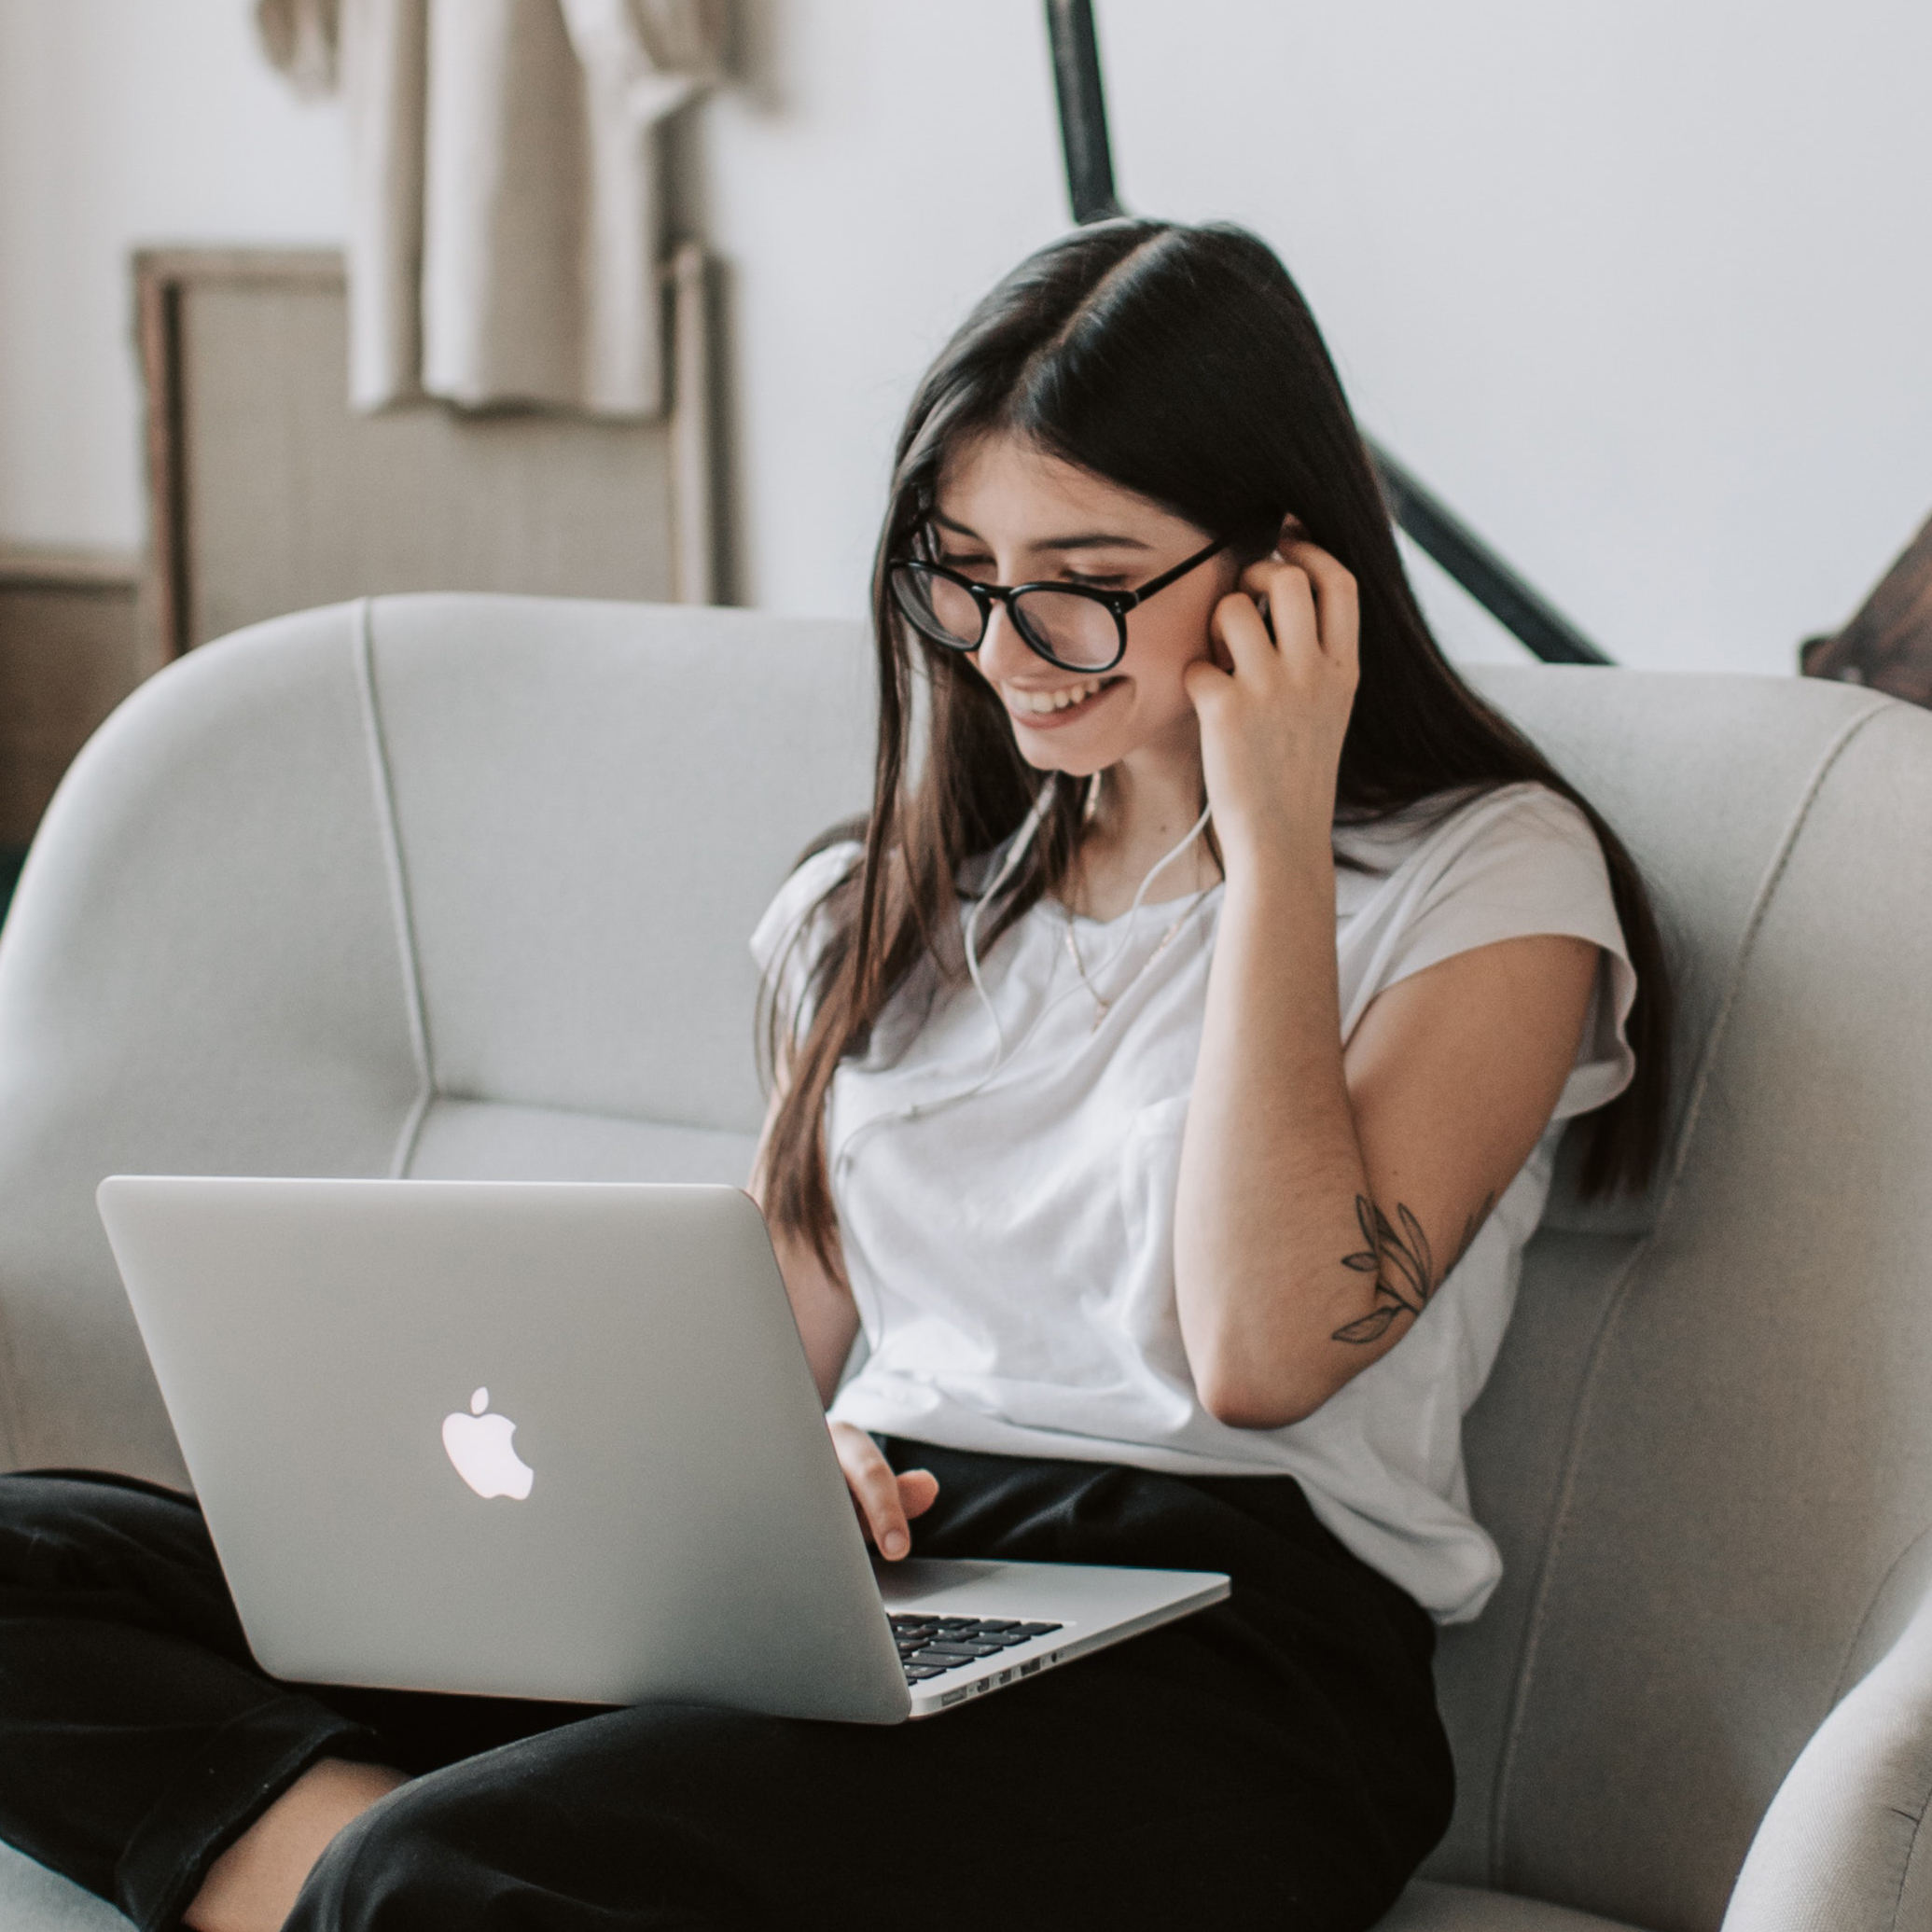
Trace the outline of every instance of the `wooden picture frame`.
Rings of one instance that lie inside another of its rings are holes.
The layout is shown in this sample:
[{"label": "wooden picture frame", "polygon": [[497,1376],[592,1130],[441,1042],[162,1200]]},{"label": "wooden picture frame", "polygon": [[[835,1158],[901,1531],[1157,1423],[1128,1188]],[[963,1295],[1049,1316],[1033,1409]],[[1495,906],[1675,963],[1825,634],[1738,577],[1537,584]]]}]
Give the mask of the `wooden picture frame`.
[{"label": "wooden picture frame", "polygon": [[664,269],[673,406],[661,421],[619,422],[539,410],[462,411],[433,401],[361,416],[348,408],[346,288],[342,257],[334,251],[202,248],[138,251],[133,261],[139,342],[146,390],[146,457],[152,528],[148,598],[154,655],[164,660],[255,620],[356,596],[414,591],[483,591],[706,604],[716,596],[714,447],[710,366],[710,274],[701,248],[686,243]]}]

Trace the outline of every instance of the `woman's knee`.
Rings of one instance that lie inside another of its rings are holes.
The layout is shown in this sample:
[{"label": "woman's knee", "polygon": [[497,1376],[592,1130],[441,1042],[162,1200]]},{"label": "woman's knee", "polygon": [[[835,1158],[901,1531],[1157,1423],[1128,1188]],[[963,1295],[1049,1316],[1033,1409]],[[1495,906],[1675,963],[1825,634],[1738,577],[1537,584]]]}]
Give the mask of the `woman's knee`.
[{"label": "woman's knee", "polygon": [[0,1475],[0,1576],[16,1582],[66,1582],[82,1573],[111,1567],[120,1573],[149,1561],[210,1566],[216,1563],[199,1508],[190,1496],[119,1479],[68,1472],[18,1472]]},{"label": "woman's knee", "polygon": [[427,1932],[477,1923],[476,1869],[453,1847],[450,1802],[439,1789],[438,1773],[405,1785],[378,1802],[340,1831],[317,1861],[283,1931],[291,1932]]},{"label": "woman's knee", "polygon": [[500,1924],[617,1932],[763,1924],[744,1872],[670,1824],[618,1772],[613,1792],[607,1765],[575,1725],[576,1745],[556,1732],[484,1753],[424,1776],[384,1797],[339,1834],[318,1861],[283,1932],[440,1932]]},{"label": "woman's knee", "polygon": [[101,1624],[131,1623],[180,1635],[236,1662],[247,1664],[249,1654],[218,1560],[194,1498],[149,1486],[64,1473],[0,1475],[0,1614],[29,1619],[79,1619]]}]

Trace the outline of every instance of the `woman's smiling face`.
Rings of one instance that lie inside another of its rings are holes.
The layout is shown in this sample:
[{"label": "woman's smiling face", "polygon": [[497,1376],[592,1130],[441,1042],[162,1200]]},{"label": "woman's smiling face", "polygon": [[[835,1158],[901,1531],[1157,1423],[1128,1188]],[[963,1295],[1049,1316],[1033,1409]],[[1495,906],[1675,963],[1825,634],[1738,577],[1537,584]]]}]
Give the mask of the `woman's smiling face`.
[{"label": "woman's smiling face", "polygon": [[[933,522],[938,560],[974,581],[1004,585],[1056,580],[1131,591],[1199,551],[1213,536],[1166,509],[1008,434],[984,435],[958,448],[942,470]],[[1119,664],[1098,677],[1063,670],[1034,653],[997,605],[972,661],[1005,703],[1022,756],[1035,767],[1085,777],[1143,750],[1187,755],[1198,744],[1198,725],[1182,680],[1188,665],[1209,655],[1209,619],[1240,574],[1237,560],[1222,552],[1129,613],[1127,650]]]}]

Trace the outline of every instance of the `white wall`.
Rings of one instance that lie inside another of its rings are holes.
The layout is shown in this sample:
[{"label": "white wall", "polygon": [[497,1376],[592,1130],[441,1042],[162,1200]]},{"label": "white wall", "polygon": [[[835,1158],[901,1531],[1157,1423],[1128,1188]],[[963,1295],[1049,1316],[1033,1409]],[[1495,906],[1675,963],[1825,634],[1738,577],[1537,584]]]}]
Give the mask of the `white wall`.
[{"label": "white wall", "polygon": [[[1123,189],[1131,202],[1196,218],[1225,213],[1253,224],[1281,245],[1325,322],[1362,418],[1622,660],[1658,666],[1786,670],[1799,637],[1839,625],[1932,507],[1932,13],[1916,0],[1363,0],[1284,6],[1194,0],[1184,12],[1155,0],[1103,0]],[[1193,51],[1203,30],[1241,54],[1216,63]]]},{"label": "white wall", "polygon": [[135,245],[177,242],[262,243],[332,241],[341,234],[345,196],[339,112],[299,104],[256,52],[246,0],[0,0],[0,542],[119,547],[140,543],[144,527],[139,382],[127,252]]},{"label": "white wall", "polygon": [[[1245,220],[1281,246],[1323,318],[1363,419],[1621,660],[1638,665],[1786,671],[1798,638],[1841,621],[1932,505],[1932,125],[1920,97],[1932,63],[1932,14],[1910,0],[1632,0],[1556,7],[1532,0],[1098,0],[1120,188],[1139,210]],[[858,610],[892,428],[912,379],[974,295],[1066,220],[1038,0],[742,0],[744,77],[682,143],[683,197],[729,266],[741,591],[785,611]],[[0,0],[0,539],[127,543],[140,535],[138,432],[122,257],[135,241],[331,239],[341,228],[340,120],[333,106],[301,106],[257,61],[242,0]],[[1452,593],[1424,584],[1454,646],[1472,656],[1506,649]]]}]

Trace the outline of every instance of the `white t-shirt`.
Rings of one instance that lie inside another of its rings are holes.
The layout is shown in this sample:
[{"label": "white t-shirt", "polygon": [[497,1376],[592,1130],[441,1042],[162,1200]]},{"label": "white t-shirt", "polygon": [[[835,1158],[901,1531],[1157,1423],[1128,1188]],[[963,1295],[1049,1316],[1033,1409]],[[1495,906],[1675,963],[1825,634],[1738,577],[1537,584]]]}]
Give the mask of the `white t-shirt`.
[{"label": "white t-shirt", "polygon": [[[1289,1474],[1300,1480],[1317,1516],[1344,1544],[1447,1623],[1478,1615],[1501,1573],[1497,1548],[1469,1513],[1460,1425],[1489,1373],[1513,1307],[1521,1256],[1547,1201],[1560,1123],[1611,1100],[1630,1080],[1634,1062],[1622,1032],[1636,990],[1600,848],[1578,810],[1538,785],[1491,790],[1439,817],[1421,807],[1336,839],[1372,870],[1338,869],[1337,940],[1344,1043],[1382,990],[1455,953],[1512,937],[1564,933],[1596,942],[1607,959],[1574,1068],[1546,1134],[1468,1250],[1404,1338],[1304,1421],[1274,1431],[1231,1428],[1197,1398],[1178,1326],[1172,1250],[1178,1166],[1222,892],[1144,907],[1134,919],[1074,924],[1088,978],[1113,1004],[1096,1029],[1094,998],[1076,973],[1061,903],[1039,902],[982,957],[986,1002],[967,984],[941,989],[930,965],[915,971],[881,1021],[867,1056],[840,1066],[827,1101],[827,1144],[843,1256],[869,1352],[831,1411],[856,1425],[969,1451],[1124,1464],[1186,1474]],[[859,855],[841,843],[805,862],[780,891],[751,940],[761,968],[780,970],[793,997],[814,942],[813,910]]]}]

